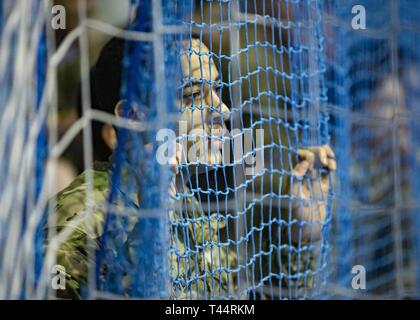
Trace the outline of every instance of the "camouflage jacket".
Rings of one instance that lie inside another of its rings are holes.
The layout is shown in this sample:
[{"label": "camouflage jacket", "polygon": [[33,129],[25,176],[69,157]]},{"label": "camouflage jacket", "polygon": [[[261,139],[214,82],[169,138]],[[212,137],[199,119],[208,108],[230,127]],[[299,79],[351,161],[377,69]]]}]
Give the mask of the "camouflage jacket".
[{"label": "camouflage jacket", "polygon": [[[234,293],[234,281],[232,273],[223,271],[224,267],[234,265],[236,258],[235,253],[228,248],[220,248],[208,244],[217,242],[217,230],[225,227],[225,223],[214,215],[202,220],[194,218],[201,210],[197,200],[193,198],[184,199],[182,211],[187,212],[187,217],[182,217],[176,209],[170,212],[171,224],[185,226],[177,229],[172,228],[172,232],[169,259],[169,266],[173,284],[172,298],[185,299],[209,298],[221,296],[225,297]],[[99,241],[104,231],[105,215],[105,205],[109,191],[109,163],[96,163],[91,173],[93,178],[92,194],[93,200],[88,206],[87,201],[88,186],[85,172],[79,176],[65,189],[56,196],[56,223],[45,225],[44,232],[48,234],[48,228],[54,228],[57,235],[63,232],[68,233],[65,241],[60,244],[56,253],[56,263],[64,268],[66,275],[66,285],[64,291],[57,291],[57,298],[74,299],[82,298],[81,292],[88,282],[89,269],[93,266],[93,261],[89,261],[89,250],[95,252],[99,247]],[[127,230],[128,234],[132,231],[136,222],[135,218],[130,220]],[[129,197],[134,203],[138,203],[137,197]],[[50,241],[46,238],[45,247],[46,252]],[[211,274],[207,270],[219,270]],[[131,252],[129,247],[124,252]],[[188,241],[188,247],[183,244]],[[129,246],[130,240],[125,243]]]},{"label": "camouflage jacket", "polygon": [[[181,299],[226,298],[245,298],[246,293],[250,288],[242,292],[238,292],[236,275],[240,269],[235,249],[231,241],[222,241],[219,237],[226,225],[223,215],[218,214],[204,215],[197,199],[193,197],[185,197],[174,205],[174,210],[169,212],[169,218],[172,226],[171,239],[168,262],[173,285],[172,298]],[[55,228],[54,232],[60,233],[66,232],[67,236],[56,252],[56,264],[63,266],[66,273],[66,290],[57,292],[57,298],[81,299],[81,289],[87,285],[89,270],[94,264],[87,252],[98,250],[100,237],[104,234],[105,205],[109,192],[109,165],[105,163],[97,163],[91,172],[93,179],[92,194],[93,200],[88,207],[86,199],[88,187],[86,180],[86,172],[77,177],[69,186],[56,196],[56,223],[45,227],[46,235],[49,228]],[[283,289],[280,298],[295,298],[308,294],[307,290],[313,287],[313,272],[315,268],[314,256],[311,252],[291,250],[289,246],[279,251],[274,251],[271,264],[263,259],[264,265],[272,265],[266,270],[256,271],[249,261],[245,262],[249,277],[247,282],[250,286],[257,279],[251,279],[256,273],[263,274],[269,272],[281,275],[280,285]],[[127,234],[132,231],[137,221],[133,217],[127,227]],[[266,253],[270,248],[270,243],[264,243]],[[134,204],[138,202],[137,197],[129,197]],[[48,249],[49,241],[45,241],[45,249]],[[286,236],[282,236],[281,243],[285,241]],[[123,251],[131,253],[130,247]],[[126,246],[130,246],[130,241],[126,241]],[[127,235],[127,239],[134,235]],[[253,246],[247,242],[247,246]],[[130,296],[128,290],[126,296]]]}]

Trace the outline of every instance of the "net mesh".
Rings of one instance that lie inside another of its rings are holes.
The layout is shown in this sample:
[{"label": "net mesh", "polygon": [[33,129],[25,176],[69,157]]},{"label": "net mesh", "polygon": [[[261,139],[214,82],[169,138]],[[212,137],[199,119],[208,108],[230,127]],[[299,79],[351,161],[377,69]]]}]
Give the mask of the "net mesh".
[{"label": "net mesh", "polygon": [[[55,38],[49,22],[52,3],[45,1],[6,1],[0,2],[0,97],[1,141],[0,282],[0,298],[70,298],[268,299],[359,298],[367,295],[401,297],[416,295],[417,228],[416,205],[418,146],[415,120],[418,82],[415,25],[420,9],[409,1],[395,1],[392,5],[378,0],[362,0],[367,14],[367,30],[351,30],[352,7],[347,1],[284,0],[201,0],[129,1],[128,27],[120,28],[88,16],[88,1],[76,1],[77,25],[55,49]],[[76,42],[80,53],[81,116],[62,137],[58,137],[58,68]],[[82,131],[84,173],[62,191],[53,197],[57,160]],[[314,176],[296,174],[304,150],[329,143],[334,150],[339,170],[333,175],[321,167]],[[113,124],[118,142],[107,163],[95,163],[95,122]],[[95,30],[114,38],[104,47],[96,65],[90,58],[88,30]],[[367,292],[352,289],[352,266],[361,264],[366,270]],[[116,94],[106,87],[107,80],[117,84]]]},{"label": "net mesh", "polygon": [[327,1],[324,6],[327,72],[329,109],[332,114],[331,129],[334,147],[337,152],[337,161],[340,165],[339,182],[336,188],[337,200],[337,217],[333,241],[336,248],[334,268],[339,292],[350,298],[361,295],[356,291],[342,289],[348,288],[353,276],[349,271],[355,265],[363,265],[366,270],[366,294],[399,298],[417,296],[416,278],[418,255],[416,251],[418,220],[414,196],[417,182],[413,174],[418,170],[416,129],[413,120],[417,98],[410,93],[418,84],[418,56],[415,48],[408,44],[418,37],[413,24],[418,13],[417,5],[403,1],[389,3],[382,1],[364,1],[360,3],[366,10],[366,30],[354,30],[343,22],[353,20],[352,6],[343,2]]}]

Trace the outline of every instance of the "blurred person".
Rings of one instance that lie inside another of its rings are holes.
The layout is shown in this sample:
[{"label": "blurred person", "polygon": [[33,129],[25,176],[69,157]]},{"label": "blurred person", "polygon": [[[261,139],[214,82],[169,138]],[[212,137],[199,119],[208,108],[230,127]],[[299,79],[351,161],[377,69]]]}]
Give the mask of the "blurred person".
[{"label": "blurred person", "polygon": [[[350,72],[350,76],[352,83],[351,92],[353,108],[363,119],[351,122],[351,152],[352,156],[349,175],[351,184],[353,205],[352,209],[354,228],[352,232],[356,249],[356,264],[366,265],[367,276],[375,285],[369,286],[371,291],[377,293],[395,293],[396,281],[396,269],[399,265],[404,273],[410,269],[414,233],[410,210],[400,205],[410,203],[412,196],[412,180],[413,150],[412,123],[410,123],[410,110],[416,102],[408,91],[418,90],[419,85],[418,68],[414,59],[409,58],[410,49],[399,47],[398,58],[401,62],[397,74],[393,74],[387,67],[391,57],[389,52],[377,59],[373,53],[388,50],[385,41],[358,41],[351,50],[351,54],[358,55],[359,52],[369,52],[374,58],[354,64]],[[357,78],[362,70],[367,70],[373,75],[379,74],[377,70],[386,70],[382,75],[369,77]],[[407,280],[403,280],[406,287],[414,286]],[[401,248],[401,256],[396,253],[397,246]],[[401,239],[395,236],[401,234]],[[398,115],[398,120],[393,119]]]}]

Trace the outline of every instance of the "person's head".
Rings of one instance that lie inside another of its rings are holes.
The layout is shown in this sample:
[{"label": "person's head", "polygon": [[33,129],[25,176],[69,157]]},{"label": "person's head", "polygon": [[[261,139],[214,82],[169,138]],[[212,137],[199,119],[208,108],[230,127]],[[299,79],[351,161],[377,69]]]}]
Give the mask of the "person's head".
[{"label": "person's head", "polygon": [[[223,145],[221,138],[224,134],[226,129],[225,122],[229,116],[229,108],[222,102],[220,93],[221,85],[219,73],[209,50],[204,43],[197,39],[193,39],[184,43],[185,52],[180,57],[183,75],[182,82],[183,84],[181,93],[182,97],[180,108],[182,114],[180,120],[188,123],[188,133],[203,137],[205,135],[212,137],[206,140],[201,138],[196,139],[196,145],[205,144],[198,147],[203,149],[198,152],[192,152],[188,157],[188,161],[198,161],[202,163],[213,164],[221,162],[222,158],[221,150]],[[191,145],[187,149],[191,151]]]},{"label": "person's head", "polygon": [[[374,150],[380,150],[383,152],[387,152],[393,148],[393,140],[394,130],[395,128],[398,141],[398,148],[400,155],[404,156],[410,153],[411,148],[410,144],[409,127],[405,117],[407,116],[407,108],[405,98],[406,87],[405,89],[402,82],[391,74],[386,76],[378,82],[378,86],[367,101],[365,113],[372,123],[368,125],[364,124],[362,134],[362,142]],[[394,113],[398,113],[401,117],[394,129],[393,122]]]},{"label": "person's head", "polygon": [[[224,120],[229,116],[229,108],[222,102],[218,91],[220,87],[219,74],[208,48],[198,39],[193,39],[184,43],[183,53],[180,58],[182,70],[182,81],[183,85],[180,94],[179,108],[181,112],[180,121],[187,122],[187,134],[194,133],[198,135],[211,134],[219,137],[223,134],[225,127]],[[120,93],[122,70],[122,61],[124,53],[124,39],[113,38],[102,50],[97,63],[91,70],[91,85],[92,105],[94,109],[98,109],[118,116],[120,113],[118,109],[121,104]],[[117,142],[117,136],[115,128],[111,124],[95,123],[93,125],[93,135],[96,160],[104,161],[108,159]],[[208,138],[207,159],[203,159],[204,155],[200,154],[200,161],[210,163],[220,163],[222,143],[216,138],[213,142],[213,153],[210,146],[211,142]]]},{"label": "person's head", "polygon": [[[92,108],[112,114],[115,114],[116,107],[120,99],[120,92],[122,73],[122,60],[124,53],[124,39],[113,38],[104,46],[94,67],[91,68],[90,74],[91,98]],[[112,153],[117,141],[116,131],[111,124],[94,121],[92,124],[94,159],[98,161],[107,161]],[[78,112],[80,117],[82,114],[82,103],[79,92]]]}]

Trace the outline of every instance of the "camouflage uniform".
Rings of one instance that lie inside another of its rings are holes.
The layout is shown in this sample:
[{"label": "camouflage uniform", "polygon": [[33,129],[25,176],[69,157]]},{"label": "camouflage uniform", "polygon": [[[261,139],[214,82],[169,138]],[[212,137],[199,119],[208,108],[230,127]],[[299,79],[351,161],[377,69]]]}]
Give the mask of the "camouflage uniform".
[{"label": "camouflage uniform", "polygon": [[[228,241],[222,241],[219,237],[226,225],[225,216],[220,214],[206,215],[195,197],[180,197],[179,202],[174,204],[175,211],[170,211],[169,216],[172,227],[169,263],[173,286],[172,297],[180,299],[227,298],[238,298],[236,274],[239,272],[236,252],[231,248],[232,244]],[[93,202],[89,209],[86,203],[87,184],[85,171],[64,190],[57,195],[56,218],[55,228],[58,233],[65,228],[71,228],[70,236],[57,249],[57,263],[66,269],[66,290],[57,292],[60,298],[80,299],[83,286],[87,285],[89,268],[93,265],[93,261],[89,261],[88,250],[95,252],[99,247],[99,240],[103,233],[105,214],[104,206],[109,193],[109,177],[110,165],[106,163],[96,163],[93,172]],[[310,291],[314,284],[313,272],[316,271],[317,259],[313,250],[299,250],[304,243],[299,246],[288,242],[287,228],[283,228],[280,244],[290,244],[279,251],[273,251],[271,273],[283,275],[281,282],[282,291],[281,298],[299,298],[305,296],[311,296]],[[136,223],[136,219],[132,217],[126,230],[127,234],[123,239],[127,255],[134,255],[136,251],[129,248],[135,234],[130,234]],[[88,214],[88,210],[92,217],[79,224],[74,223],[76,219]],[[134,207],[138,208],[137,196],[125,197],[130,199]],[[265,238],[264,251],[268,251],[271,245]],[[287,221],[287,212],[283,212],[283,220]],[[246,298],[245,291],[240,293],[240,298]],[[125,283],[128,287],[131,279],[126,279]],[[282,189],[285,193],[289,184]],[[126,297],[131,296],[127,289]],[[127,260],[135,261],[131,256]],[[248,284],[254,283],[249,278]],[[250,272],[253,266],[248,266]],[[274,236],[274,243],[278,242]],[[43,231],[48,232],[48,227]]]},{"label": "camouflage uniform", "polygon": [[[186,206],[183,210],[188,216],[183,218],[178,211],[170,212],[171,223],[178,222],[185,227],[172,229],[172,242],[170,250],[170,266],[173,283],[173,298],[186,299],[224,297],[235,294],[234,275],[224,269],[234,266],[236,259],[235,253],[228,248],[211,245],[218,243],[217,230],[225,227],[225,223],[214,214],[204,219],[193,218],[193,212],[200,213],[201,209],[196,198],[188,198]],[[60,245],[57,251],[57,263],[65,268],[66,274],[66,290],[57,292],[59,298],[81,299],[83,287],[87,284],[89,268],[93,266],[93,261],[89,261],[88,250],[95,251],[99,249],[99,239],[103,233],[105,217],[104,205],[109,193],[109,163],[96,163],[92,171],[93,181],[93,202],[89,209],[86,201],[87,189],[86,172],[77,177],[69,186],[57,195],[56,216],[56,223],[45,227],[44,232],[48,234],[48,228],[55,228],[57,233],[66,228],[71,228],[70,235],[65,242]],[[132,231],[136,221],[131,219],[126,232]],[[86,219],[78,224],[74,222],[79,219],[86,215]],[[138,204],[136,197],[129,197],[133,202]],[[45,250],[48,246],[48,241],[45,242]],[[126,239],[134,236],[128,234]],[[87,213],[92,213],[89,219]],[[126,241],[128,247],[131,241]],[[130,247],[125,251],[130,253]],[[189,244],[186,249],[185,242]]]}]

